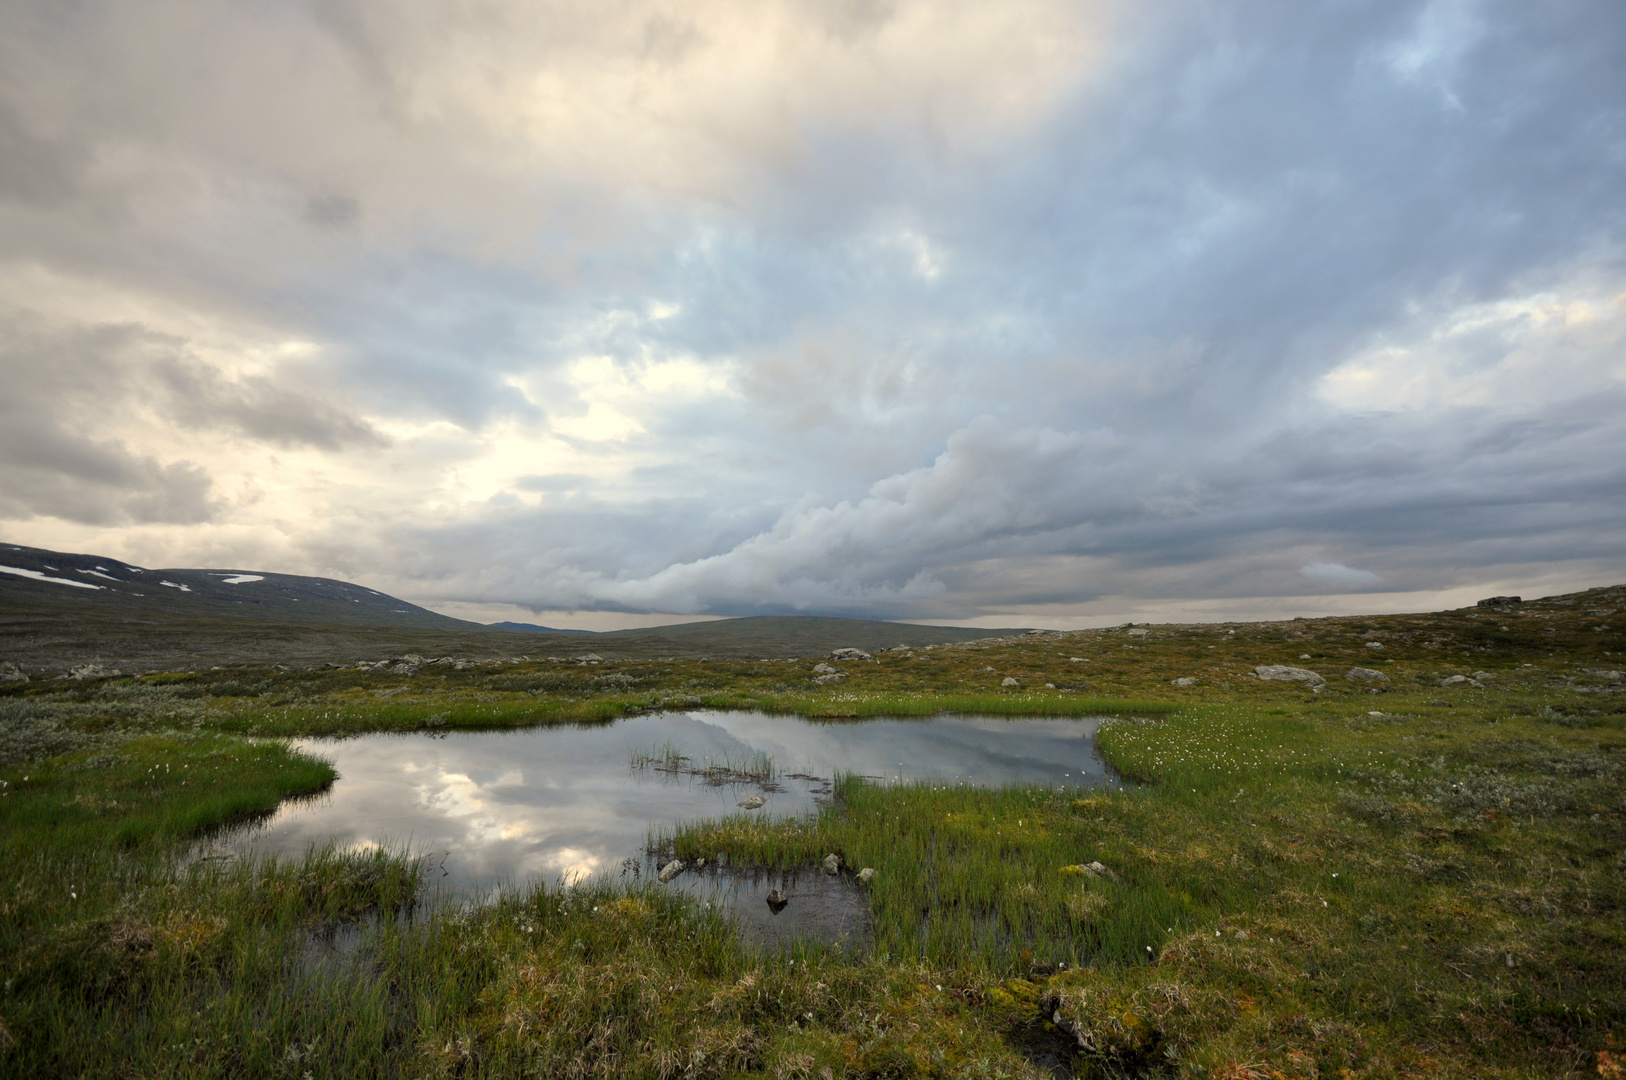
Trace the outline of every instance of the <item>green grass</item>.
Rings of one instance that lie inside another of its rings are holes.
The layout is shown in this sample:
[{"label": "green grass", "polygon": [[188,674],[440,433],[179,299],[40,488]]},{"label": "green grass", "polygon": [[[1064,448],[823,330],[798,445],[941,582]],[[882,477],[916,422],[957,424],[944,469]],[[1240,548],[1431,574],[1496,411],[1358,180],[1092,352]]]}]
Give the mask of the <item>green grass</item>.
[{"label": "green grass", "polygon": [[[812,662],[653,660],[596,666],[532,663],[405,676],[241,670],[0,687],[0,1076],[780,1076],[1041,1076],[1050,1065],[1093,1076],[1290,1077],[1611,1076],[1626,1027],[1626,704],[1597,671],[1622,667],[1622,639],[1587,611],[1626,598],[1592,594],[1498,614],[1484,612],[1044,635],[880,654],[829,687],[812,686]],[[803,867],[834,851],[850,870],[873,867],[874,953],[854,958],[807,946],[769,955],[744,946],[721,917],[655,885],[598,881],[566,891],[523,886],[473,910],[427,903],[411,853],[314,851],[302,860],[221,864],[187,859],[196,837],[328,783],[330,770],[264,737],[592,722],[656,708],[752,708],[847,720],[883,714],[1115,715],[1097,735],[1102,754],[1141,787],[1111,793],[838,782],[835,803],[813,818],[775,824],[744,813],[683,826],[663,838],[680,855]],[[1249,676],[1257,663],[1299,663],[1329,676],[1322,693]],[[1374,686],[1341,677],[1350,665],[1381,668],[1391,679]],[[1483,670],[1484,687],[1441,687],[1443,677]],[[1068,869],[1099,860],[1113,875],[1095,877]]]}]

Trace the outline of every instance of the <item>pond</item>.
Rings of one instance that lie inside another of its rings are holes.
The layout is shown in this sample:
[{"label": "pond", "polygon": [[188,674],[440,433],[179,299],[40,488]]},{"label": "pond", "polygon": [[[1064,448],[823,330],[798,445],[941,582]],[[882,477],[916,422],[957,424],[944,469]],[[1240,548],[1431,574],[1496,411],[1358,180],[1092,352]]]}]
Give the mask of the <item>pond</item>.
[{"label": "pond", "polygon": [[[284,802],[272,817],[224,841],[236,853],[291,855],[331,842],[344,850],[397,844],[424,855],[441,895],[475,899],[505,885],[574,883],[594,875],[649,876],[657,869],[648,851],[652,831],[686,821],[741,813],[781,819],[816,812],[839,774],[858,774],[878,783],[934,782],[986,786],[1027,783],[1073,787],[1117,786],[1119,782],[1094,754],[1097,718],[1021,719],[969,716],[829,722],[751,712],[662,712],[595,725],[549,726],[510,731],[392,734],[296,741],[298,747],[334,762],[340,778],[322,797]],[[735,910],[747,936],[772,945],[800,935],[858,946],[867,935],[867,904],[850,878],[813,872],[753,875],[714,867],[684,874],[669,884]],[[777,888],[791,903],[770,909],[765,897]]]}]

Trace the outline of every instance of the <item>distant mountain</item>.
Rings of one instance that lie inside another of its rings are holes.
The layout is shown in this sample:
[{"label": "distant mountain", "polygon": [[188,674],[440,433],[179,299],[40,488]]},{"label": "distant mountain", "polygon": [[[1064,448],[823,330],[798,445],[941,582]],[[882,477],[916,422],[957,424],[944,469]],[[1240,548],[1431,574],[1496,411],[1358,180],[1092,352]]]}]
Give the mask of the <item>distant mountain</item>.
[{"label": "distant mountain", "polygon": [[518,633],[577,634],[589,634],[594,632],[580,629],[561,629],[520,622],[503,621],[484,625],[487,629]]},{"label": "distant mountain", "polygon": [[819,656],[848,645],[870,651],[901,645],[919,646],[991,637],[1016,632],[810,616],[747,617],[598,633],[511,622],[488,625],[452,618],[362,586],[338,580],[237,569],[147,569],[102,556],[60,552],[0,543],[0,660],[15,663],[36,676],[63,673],[82,663],[95,663],[124,670],[188,670],[203,666],[321,665],[411,653],[494,659],[520,656],[572,658],[592,651],[608,660],[672,656],[728,660]]},{"label": "distant mountain", "polygon": [[451,630],[482,630],[483,625],[452,618],[362,586],[332,579],[231,569],[146,569],[106,557],[0,544],[0,606],[44,606],[136,614],[240,617],[281,622]]}]

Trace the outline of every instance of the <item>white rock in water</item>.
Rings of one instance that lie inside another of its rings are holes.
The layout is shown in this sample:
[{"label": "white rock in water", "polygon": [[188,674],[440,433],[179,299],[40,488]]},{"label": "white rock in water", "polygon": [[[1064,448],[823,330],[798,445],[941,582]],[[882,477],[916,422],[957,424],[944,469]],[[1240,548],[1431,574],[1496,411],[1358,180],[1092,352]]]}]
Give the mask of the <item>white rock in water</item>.
[{"label": "white rock in water", "polygon": [[685,869],[684,861],[674,859],[661,868],[658,874],[658,880],[662,883],[668,883],[677,876]]},{"label": "white rock in water", "polygon": [[1315,689],[1324,686],[1326,681],[1322,676],[1311,670],[1285,665],[1258,665],[1254,671],[1261,680],[1305,682]]},{"label": "white rock in water", "polygon": [[1354,666],[1346,674],[1346,679],[1352,681],[1387,682],[1391,681],[1386,674],[1378,670]]},{"label": "white rock in water", "polygon": [[768,803],[766,797],[760,794],[753,793],[737,803],[737,806],[748,810],[752,810],[760,808]]}]

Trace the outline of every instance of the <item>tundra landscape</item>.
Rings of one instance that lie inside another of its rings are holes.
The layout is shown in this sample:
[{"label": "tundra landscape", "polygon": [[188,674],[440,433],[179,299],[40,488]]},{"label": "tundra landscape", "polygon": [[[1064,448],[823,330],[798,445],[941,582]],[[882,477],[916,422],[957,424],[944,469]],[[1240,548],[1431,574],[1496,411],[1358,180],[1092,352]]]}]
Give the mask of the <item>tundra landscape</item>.
[{"label": "tundra landscape", "polygon": [[[1626,586],[1426,614],[1046,631],[858,649],[829,627],[816,655],[717,658],[678,650],[660,657],[615,654],[615,635],[508,635],[460,655],[379,654],[311,662],[137,671],[44,671],[6,662],[0,696],[1,1063],[10,1076],[1087,1076],[1330,1077],[1618,1075],[1626,1026],[1626,675]],[[289,740],[319,736],[601,726],[674,710],[776,714],[786,723],[862,726],[876,717],[1101,717],[1095,751],[1126,783],[1107,789],[831,777],[831,796],[809,814],[764,818],[752,806],[650,832],[653,874],[510,881],[478,900],[437,894],[434,858],[409,846],[314,846],[300,856],[206,854],[286,801],[312,798],[344,778]],[[829,870],[860,892],[869,930],[861,950],[804,939],[773,948],[746,939],[730,915],[675,888],[708,864],[726,871]],[[7,656],[40,632],[8,604]],[[198,631],[172,615],[162,632],[182,643]],[[899,637],[932,629],[880,623],[870,630]],[[731,632],[726,622],[704,624],[710,649]]]}]

